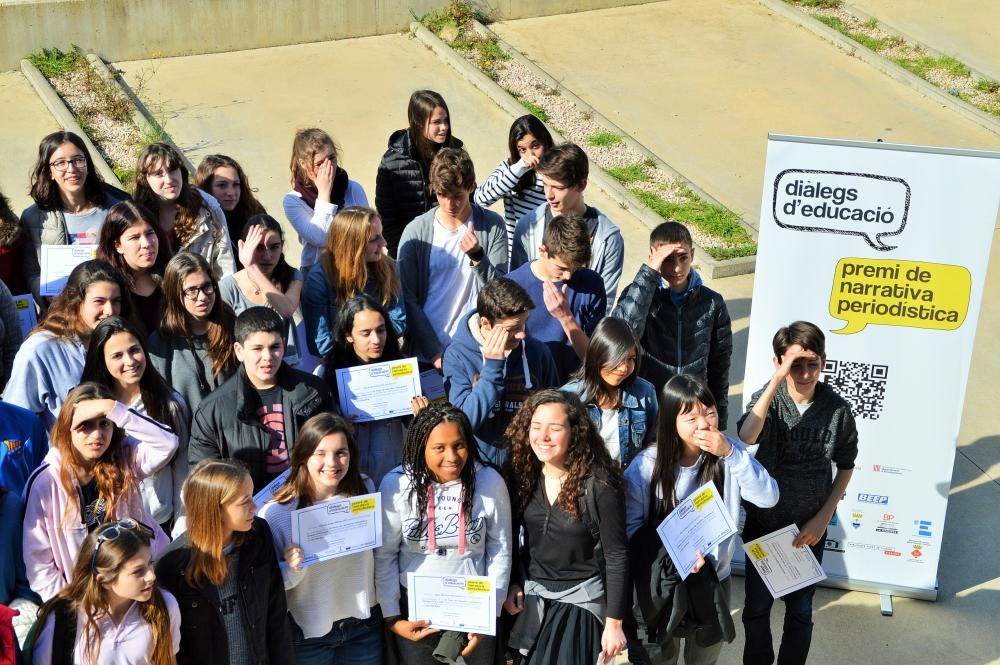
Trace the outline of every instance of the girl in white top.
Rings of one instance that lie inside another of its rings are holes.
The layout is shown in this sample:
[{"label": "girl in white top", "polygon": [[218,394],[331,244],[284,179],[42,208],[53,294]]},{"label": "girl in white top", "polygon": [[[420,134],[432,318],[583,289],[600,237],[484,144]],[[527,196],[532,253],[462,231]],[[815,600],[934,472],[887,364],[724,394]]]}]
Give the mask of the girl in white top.
[{"label": "girl in white top", "polygon": [[289,613],[293,621],[291,628],[295,654],[299,663],[328,662],[381,662],[370,659],[376,654],[381,655],[383,630],[381,610],[376,603],[373,550],[368,550],[302,567],[305,556],[301,546],[292,540],[292,514],[299,509],[373,492],[371,481],[360,473],[358,450],[346,421],[331,413],[321,413],[309,419],[303,426],[293,446],[288,477],[260,513],[271,529],[285,587]]},{"label": "girl in white top", "polygon": [[173,665],[180,642],[180,612],[174,596],[158,588],[153,570],[150,533],[143,524],[129,517],[119,521],[104,523],[88,535],[77,558],[69,585],[40,609],[35,635],[29,635],[26,651],[31,653],[33,663],[50,664],[74,663],[92,665]]}]

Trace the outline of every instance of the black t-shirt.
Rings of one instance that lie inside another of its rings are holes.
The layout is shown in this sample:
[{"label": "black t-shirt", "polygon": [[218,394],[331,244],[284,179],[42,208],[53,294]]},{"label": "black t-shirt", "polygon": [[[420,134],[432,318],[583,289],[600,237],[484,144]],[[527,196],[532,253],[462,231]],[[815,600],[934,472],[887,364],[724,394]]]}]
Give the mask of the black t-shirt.
[{"label": "black t-shirt", "polygon": [[159,329],[163,308],[162,306],[163,298],[162,290],[158,287],[148,296],[143,296],[131,291],[132,301],[139,319],[145,327],[148,335]]},{"label": "black t-shirt", "polygon": [[81,495],[82,499],[81,504],[83,508],[82,513],[82,518],[89,531],[93,531],[97,526],[106,521],[107,508],[105,500],[99,498],[99,494],[95,478],[80,487]]},{"label": "black t-shirt", "polygon": [[283,410],[282,390],[279,386],[257,391],[262,405],[256,412],[257,417],[262,427],[270,433],[271,438],[265,453],[265,473],[268,479],[272,479],[288,468],[289,458],[287,444],[285,437],[285,414]]}]

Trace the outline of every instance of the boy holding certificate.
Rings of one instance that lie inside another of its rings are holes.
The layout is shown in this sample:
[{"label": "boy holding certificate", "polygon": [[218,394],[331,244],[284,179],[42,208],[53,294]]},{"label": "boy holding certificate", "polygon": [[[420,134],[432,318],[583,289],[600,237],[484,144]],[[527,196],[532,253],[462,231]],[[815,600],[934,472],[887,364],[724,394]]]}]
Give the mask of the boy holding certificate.
[{"label": "boy holding certificate", "polygon": [[283,334],[288,327],[280,315],[265,306],[248,308],[236,318],[234,351],[241,364],[235,374],[201,402],[194,414],[188,452],[191,467],[204,459],[234,458],[243,461],[250,469],[256,494],[288,467],[290,451],[304,422],[316,413],[337,411],[330,394],[322,379],[286,366],[283,361],[285,346]]},{"label": "boy holding certificate", "polygon": [[[858,437],[854,418],[847,402],[819,379],[825,363],[825,339],[821,330],[812,323],[798,321],[778,330],[773,339],[775,373],[767,384],[753,395],[739,424],[739,438],[747,443],[757,459],[778,482],[780,498],[776,506],[765,510],[745,502],[747,515],[742,537],[747,542],[794,523],[801,531],[793,543],[793,547],[810,546],[818,562],[822,562],[826,529],[851,478],[857,453]],[[769,621],[773,598],[754,567],[746,566],[746,606],[742,617],[746,635],[744,663],[769,665],[775,660]],[[784,595],[785,617],[778,662],[784,665],[806,662],[812,635],[812,602],[815,584]],[[837,465],[837,475],[833,477],[831,463]]]}]

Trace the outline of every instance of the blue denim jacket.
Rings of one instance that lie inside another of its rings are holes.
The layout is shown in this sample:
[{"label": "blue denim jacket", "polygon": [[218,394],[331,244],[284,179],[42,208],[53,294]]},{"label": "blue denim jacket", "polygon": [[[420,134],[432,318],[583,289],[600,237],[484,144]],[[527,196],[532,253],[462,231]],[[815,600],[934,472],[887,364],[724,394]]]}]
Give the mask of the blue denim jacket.
[{"label": "blue denim jacket", "polygon": [[[619,430],[620,460],[622,468],[627,466],[635,454],[654,441],[658,414],[658,402],[656,390],[651,383],[639,377],[635,377],[631,384],[623,388],[618,418]],[[589,416],[599,428],[601,423],[601,409],[594,401],[584,404]],[[572,381],[560,389],[582,396],[582,384],[578,381]]]}]

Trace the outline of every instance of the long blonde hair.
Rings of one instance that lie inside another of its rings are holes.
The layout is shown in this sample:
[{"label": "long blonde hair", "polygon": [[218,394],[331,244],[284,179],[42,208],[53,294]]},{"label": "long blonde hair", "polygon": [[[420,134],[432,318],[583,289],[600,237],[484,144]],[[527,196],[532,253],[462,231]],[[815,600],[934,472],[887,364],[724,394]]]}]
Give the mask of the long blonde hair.
[{"label": "long blonde hair", "polygon": [[399,295],[400,285],[395,268],[395,261],[385,254],[378,261],[370,264],[365,261],[364,255],[373,223],[378,214],[373,208],[350,206],[340,210],[329,227],[326,246],[318,259],[335,293],[337,303],[343,303],[357,295],[364,293],[369,277],[369,271],[373,272],[378,292],[372,295],[386,307],[390,306],[390,301]]},{"label": "long blonde hair", "polygon": [[[192,587],[219,586],[224,582],[227,574],[227,565],[223,552],[224,540],[222,510],[224,506],[237,498],[242,485],[251,477],[248,468],[239,461],[230,459],[202,460],[194,468],[183,485],[182,496],[187,514],[187,525],[191,549],[191,554],[185,573],[185,579]],[[238,543],[243,534],[236,533],[234,537]]]}]

